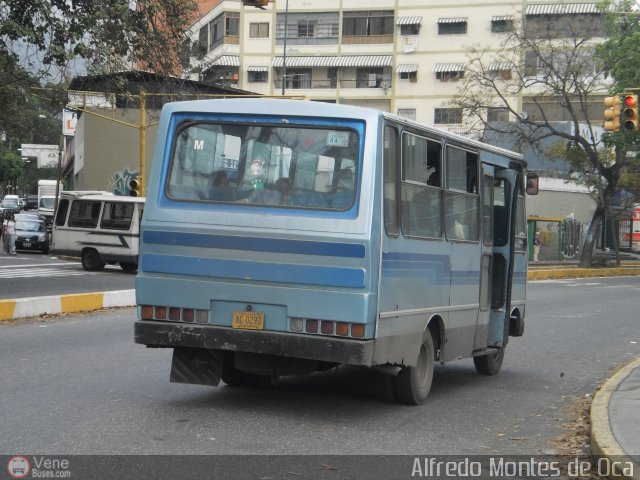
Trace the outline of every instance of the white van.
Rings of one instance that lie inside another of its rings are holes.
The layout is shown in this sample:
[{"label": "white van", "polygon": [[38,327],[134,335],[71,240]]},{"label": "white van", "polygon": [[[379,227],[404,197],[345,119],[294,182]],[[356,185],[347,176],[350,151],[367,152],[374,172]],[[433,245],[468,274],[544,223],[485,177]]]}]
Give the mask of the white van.
[{"label": "white van", "polygon": [[53,223],[51,248],[52,254],[81,257],[84,270],[95,271],[103,269],[106,263],[118,263],[125,272],[136,272],[138,265],[138,252],[140,225],[145,199],[140,197],[116,196],[108,192],[90,191],[61,191],[56,217]]}]

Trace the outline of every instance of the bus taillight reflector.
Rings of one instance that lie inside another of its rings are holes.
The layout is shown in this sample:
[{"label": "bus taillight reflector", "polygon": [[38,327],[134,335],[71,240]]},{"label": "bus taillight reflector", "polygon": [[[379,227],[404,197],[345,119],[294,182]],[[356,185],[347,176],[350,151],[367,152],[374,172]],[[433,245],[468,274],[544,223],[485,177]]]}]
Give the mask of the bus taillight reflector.
[{"label": "bus taillight reflector", "polygon": [[347,336],[349,332],[349,324],[340,322],[336,324],[336,334],[340,336]]},{"label": "bus taillight reflector", "polygon": [[332,321],[322,321],[321,324],[321,333],[324,334],[333,334],[334,326]]},{"label": "bus taillight reflector", "polygon": [[360,338],[364,337],[364,325],[358,324],[352,324],[351,327],[351,336],[356,338]]},{"label": "bus taillight reflector", "polygon": [[194,310],[192,309],[188,309],[184,308],[182,312],[182,321],[186,322],[190,322],[190,323],[194,321]]},{"label": "bus taillight reflector", "polygon": [[180,321],[180,309],[175,307],[170,307],[169,310],[169,320],[174,321]]},{"label": "bus taillight reflector", "polygon": [[196,323],[199,323],[204,324],[208,323],[208,311],[206,310],[197,310],[196,313]]},{"label": "bus taillight reflector", "polygon": [[153,319],[153,307],[148,305],[142,305],[141,308],[140,312],[142,320],[143,319]]},{"label": "bus taillight reflector", "polygon": [[299,318],[291,318],[290,323],[290,329],[294,332],[298,333],[302,332],[303,328],[303,319]]},{"label": "bus taillight reflector", "polygon": [[165,320],[167,317],[167,308],[165,307],[156,306],[155,309],[154,318],[157,320]]},{"label": "bus taillight reflector", "polygon": [[308,319],[306,321],[306,326],[305,328],[307,333],[317,333],[318,331],[318,320]]}]

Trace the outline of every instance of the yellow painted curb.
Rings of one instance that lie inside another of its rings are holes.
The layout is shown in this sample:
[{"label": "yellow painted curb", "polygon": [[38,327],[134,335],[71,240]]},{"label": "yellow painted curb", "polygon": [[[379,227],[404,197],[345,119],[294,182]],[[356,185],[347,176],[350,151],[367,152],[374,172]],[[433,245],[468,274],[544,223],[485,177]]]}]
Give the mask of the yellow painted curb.
[{"label": "yellow painted curb", "polygon": [[16,304],[16,300],[0,300],[0,321],[5,320],[13,320]]},{"label": "yellow painted curb", "polygon": [[62,295],[60,299],[61,309],[61,313],[79,312],[103,308],[104,294],[102,293],[89,293],[85,294],[78,294]]},{"label": "yellow painted curb", "polygon": [[542,270],[528,270],[528,280],[538,280],[551,279],[572,278],[602,277],[619,276],[636,276],[640,275],[640,267],[620,267],[598,268],[573,268],[569,267],[567,268]]},{"label": "yellow painted curb", "polygon": [[605,457],[611,460],[618,462],[623,465],[634,464],[633,474],[627,476],[624,472],[616,471],[612,472],[612,477],[617,478],[623,478],[633,480],[640,480],[640,465],[634,463],[632,459],[624,452],[613,435],[609,421],[609,405],[612,395],[618,388],[621,382],[636,368],[640,368],[640,357],[625,366],[609,379],[605,383],[596,394],[592,403],[590,415],[591,427],[591,449],[592,455]]}]

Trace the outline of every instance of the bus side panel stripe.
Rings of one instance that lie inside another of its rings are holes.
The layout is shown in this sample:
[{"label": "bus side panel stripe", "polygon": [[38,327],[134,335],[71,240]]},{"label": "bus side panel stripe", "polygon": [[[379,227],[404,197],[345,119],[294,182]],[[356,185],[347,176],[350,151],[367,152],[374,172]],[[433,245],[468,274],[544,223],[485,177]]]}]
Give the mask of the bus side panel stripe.
[{"label": "bus side panel stripe", "polygon": [[183,256],[146,254],[141,257],[141,270],[146,273],[162,273],[206,277],[259,281],[339,287],[360,288],[365,288],[365,273],[363,269],[282,264],[235,260],[206,259]]},{"label": "bus side panel stripe", "polygon": [[[471,285],[476,285],[479,280],[479,276],[480,272],[476,270],[451,270],[450,258],[444,255],[389,252],[385,252],[382,257],[383,265],[382,264],[383,273],[391,277],[404,278],[422,278],[428,276],[437,284],[451,284],[452,286]],[[435,274],[435,279],[431,276]]]},{"label": "bus side panel stripe", "polygon": [[154,244],[240,250],[292,254],[298,254],[355,258],[365,258],[365,246],[361,244],[354,244],[331,242],[301,241],[266,238],[257,238],[238,236],[230,236],[145,230],[143,234],[143,242]]}]

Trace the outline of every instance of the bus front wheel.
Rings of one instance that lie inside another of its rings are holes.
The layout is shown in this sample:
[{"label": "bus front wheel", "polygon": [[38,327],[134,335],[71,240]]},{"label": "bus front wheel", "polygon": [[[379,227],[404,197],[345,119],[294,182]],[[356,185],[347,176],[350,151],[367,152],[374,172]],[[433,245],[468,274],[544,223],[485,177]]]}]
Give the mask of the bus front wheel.
[{"label": "bus front wheel", "polygon": [[504,356],[504,348],[501,348],[499,352],[487,355],[473,357],[474,365],[478,374],[483,375],[489,376],[493,376],[498,374],[501,368],[503,362]]},{"label": "bus front wheel", "polygon": [[119,262],[120,266],[122,270],[129,273],[136,272],[138,268],[138,267],[137,263],[133,262]]},{"label": "bus front wheel", "polygon": [[424,335],[418,358],[418,362],[416,366],[403,367],[398,374],[396,378],[396,393],[398,401],[406,404],[417,405],[425,401],[428,396],[432,384],[435,360],[435,352],[433,340],[431,332],[427,329]]}]

